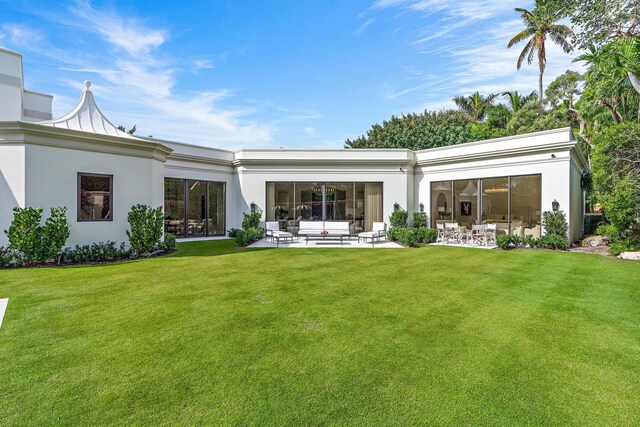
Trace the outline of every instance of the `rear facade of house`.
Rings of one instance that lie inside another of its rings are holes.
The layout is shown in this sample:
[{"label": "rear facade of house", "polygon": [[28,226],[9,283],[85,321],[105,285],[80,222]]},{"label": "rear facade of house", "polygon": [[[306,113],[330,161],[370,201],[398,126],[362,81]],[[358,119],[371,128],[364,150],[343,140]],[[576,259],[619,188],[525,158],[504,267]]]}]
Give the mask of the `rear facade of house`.
[{"label": "rear facade of house", "polygon": [[[568,241],[575,241],[582,236],[585,197],[580,183],[589,166],[569,128],[419,151],[400,149],[329,150],[253,149],[229,151],[158,139],[133,136],[116,128],[100,111],[87,81],[76,108],[61,118],[52,118],[52,96],[24,90],[21,55],[0,48],[0,230],[7,229],[13,216],[13,207],[66,207],[71,226],[70,245],[103,241],[126,241],[127,213],[132,205],[140,203],[165,208],[165,230],[180,238],[224,236],[228,229],[240,227],[243,212],[259,211],[265,221],[280,221],[282,229],[290,229],[302,220],[321,220],[347,221],[353,234],[371,229],[373,222],[386,221],[394,210],[427,211],[432,227],[438,222],[457,222],[462,225],[495,223],[500,233],[540,236],[543,231],[541,221],[543,212],[551,210],[554,202],[566,213],[569,226]],[[1,232],[0,244],[6,244],[6,236]]]}]

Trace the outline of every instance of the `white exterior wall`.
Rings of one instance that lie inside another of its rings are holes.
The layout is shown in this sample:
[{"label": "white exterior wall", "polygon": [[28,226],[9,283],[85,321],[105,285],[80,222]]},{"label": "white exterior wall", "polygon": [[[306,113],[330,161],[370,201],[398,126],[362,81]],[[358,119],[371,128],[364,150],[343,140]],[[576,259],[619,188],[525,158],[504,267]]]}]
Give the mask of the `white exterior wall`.
[{"label": "white exterior wall", "polygon": [[[415,184],[418,189],[416,204],[422,202],[431,217],[431,182],[485,178],[541,174],[541,211],[552,210],[552,201],[557,200],[565,213],[570,226],[569,241],[577,240],[580,236],[582,225],[582,193],[579,185],[581,170],[576,160],[572,160],[572,150],[575,150],[575,143],[568,128],[494,140],[484,141],[422,151],[417,153],[418,164],[415,175]],[[576,173],[578,183],[576,188]]]},{"label": "white exterior wall", "polygon": [[570,180],[569,178],[571,198],[567,215],[567,220],[569,224],[569,238],[571,242],[579,240],[583,236],[584,218],[584,201],[582,185],[581,186],[582,171],[573,159],[570,166]]},{"label": "white exterior wall", "polygon": [[413,177],[413,153],[407,150],[244,150],[237,153],[237,168],[241,197],[239,201],[238,212],[250,212],[250,205],[253,201],[263,213],[266,208],[266,182],[381,182],[383,186],[383,219],[387,224],[396,202],[403,209],[410,210],[414,204]]},{"label": "white exterior wall", "polygon": [[23,109],[22,95],[23,89],[22,58],[20,54],[4,49],[0,48],[0,121],[16,121],[22,119]]},{"label": "white exterior wall", "polygon": [[[67,217],[71,226],[71,233],[67,246],[111,240],[118,242],[129,242],[125,232],[128,228],[127,215],[132,205],[140,203],[156,207],[164,204],[163,174],[163,162],[151,158],[137,157],[37,145],[28,145],[26,152],[26,206],[44,208],[43,217],[48,217],[50,207],[67,206]],[[77,180],[77,172],[113,175],[113,192],[112,221],[77,222],[78,185]]]},{"label": "white exterior wall", "polygon": [[232,163],[234,155],[229,151],[172,142],[164,141],[162,143],[174,151],[168,156],[164,169],[164,178],[197,179],[208,181],[225,182],[225,230],[232,228],[239,228],[242,218],[241,212],[237,211],[239,189],[237,175]]},{"label": "white exterior wall", "polygon": [[4,245],[8,244],[7,237],[4,232],[9,226],[13,217],[12,209],[15,207],[25,207],[25,197],[26,193],[25,180],[25,145],[12,145],[6,146],[0,145],[0,245]]},{"label": "white exterior wall", "polygon": [[23,120],[33,122],[37,122],[45,120],[52,120],[52,108],[53,96],[31,91],[24,90],[23,95]]}]

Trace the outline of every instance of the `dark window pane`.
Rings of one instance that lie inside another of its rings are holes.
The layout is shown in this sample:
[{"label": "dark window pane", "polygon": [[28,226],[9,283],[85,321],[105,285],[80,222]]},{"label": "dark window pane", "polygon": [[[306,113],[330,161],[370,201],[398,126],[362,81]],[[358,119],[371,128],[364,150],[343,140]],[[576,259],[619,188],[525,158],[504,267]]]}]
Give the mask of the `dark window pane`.
[{"label": "dark window pane", "polygon": [[187,180],[187,190],[188,194],[187,198],[188,202],[187,235],[195,237],[198,236],[206,235],[206,225],[205,221],[206,209],[206,181],[194,180]]},{"label": "dark window pane", "polygon": [[78,219],[82,221],[89,221],[112,220],[112,176],[85,175],[81,174],[79,180],[79,206]]},{"label": "dark window pane", "polygon": [[225,219],[224,215],[225,211],[225,184],[221,182],[208,182],[209,200],[209,204],[208,235],[221,235],[225,234]]},{"label": "dark window pane", "polygon": [[184,237],[184,216],[185,212],[184,193],[184,179],[165,178],[165,232],[171,233],[178,237]]}]

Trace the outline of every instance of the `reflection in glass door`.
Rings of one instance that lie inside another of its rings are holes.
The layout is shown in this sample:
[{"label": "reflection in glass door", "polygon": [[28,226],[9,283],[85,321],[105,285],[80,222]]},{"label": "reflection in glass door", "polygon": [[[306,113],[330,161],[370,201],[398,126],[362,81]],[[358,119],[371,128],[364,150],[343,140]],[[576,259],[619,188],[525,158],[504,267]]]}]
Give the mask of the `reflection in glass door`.
[{"label": "reflection in glass door", "polygon": [[206,215],[206,182],[198,180],[187,180],[188,202],[187,235],[196,237],[206,235],[206,225],[205,221]]}]

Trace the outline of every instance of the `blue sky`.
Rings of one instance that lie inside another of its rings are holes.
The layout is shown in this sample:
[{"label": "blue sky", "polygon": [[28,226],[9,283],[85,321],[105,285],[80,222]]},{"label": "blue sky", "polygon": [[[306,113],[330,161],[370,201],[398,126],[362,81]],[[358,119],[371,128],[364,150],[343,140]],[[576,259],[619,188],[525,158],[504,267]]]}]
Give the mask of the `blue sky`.
[{"label": "blue sky", "polygon": [[[129,127],[136,123],[139,134],[220,148],[267,147],[341,148],[344,140],[364,133],[373,124],[397,114],[452,107],[451,97],[461,94],[499,92],[506,89],[527,92],[537,89],[537,64],[516,70],[516,60],[522,46],[506,49],[507,41],[523,27],[513,7],[533,7],[530,1],[495,0],[490,2],[427,0],[221,1],[167,2],[157,1],[63,2],[0,0],[0,46],[23,53],[25,85],[28,89],[54,94],[54,117],[68,112],[79,98],[83,80],[90,80],[97,102],[110,121]],[[559,48],[549,46],[545,85],[568,68],[579,69]]]}]

